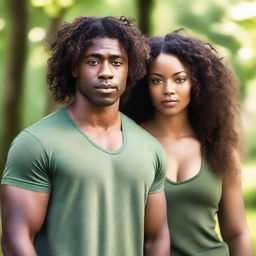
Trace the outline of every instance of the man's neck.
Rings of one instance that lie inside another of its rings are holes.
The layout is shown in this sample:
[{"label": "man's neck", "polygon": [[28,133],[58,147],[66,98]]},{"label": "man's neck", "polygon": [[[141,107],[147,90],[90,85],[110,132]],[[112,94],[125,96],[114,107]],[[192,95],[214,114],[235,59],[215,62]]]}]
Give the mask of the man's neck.
[{"label": "man's neck", "polygon": [[101,107],[90,104],[84,105],[75,102],[66,108],[70,116],[73,120],[87,135],[92,141],[106,150],[115,151],[121,148],[123,141],[121,123],[121,115],[118,110],[119,102],[107,107]]},{"label": "man's neck", "polygon": [[79,127],[83,128],[87,127],[94,128],[99,128],[107,130],[110,129],[116,128],[120,128],[121,126],[121,121],[120,114],[118,110],[119,105],[119,101],[114,104],[110,106],[96,106],[92,104],[88,103],[82,103],[74,101],[72,104],[67,107],[67,110],[69,114],[73,120]]}]

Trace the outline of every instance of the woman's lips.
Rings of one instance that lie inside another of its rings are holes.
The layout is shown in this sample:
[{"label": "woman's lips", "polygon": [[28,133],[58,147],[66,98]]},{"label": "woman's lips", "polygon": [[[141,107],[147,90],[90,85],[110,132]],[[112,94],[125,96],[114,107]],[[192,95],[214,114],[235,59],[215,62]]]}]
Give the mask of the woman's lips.
[{"label": "woman's lips", "polygon": [[178,102],[177,100],[164,100],[160,102],[166,107],[171,107],[175,106]]}]

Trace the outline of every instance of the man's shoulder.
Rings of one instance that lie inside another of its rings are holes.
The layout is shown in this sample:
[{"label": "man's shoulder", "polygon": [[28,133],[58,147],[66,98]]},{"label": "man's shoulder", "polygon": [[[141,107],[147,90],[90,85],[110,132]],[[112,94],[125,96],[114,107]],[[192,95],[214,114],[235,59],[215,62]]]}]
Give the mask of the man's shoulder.
[{"label": "man's shoulder", "polygon": [[122,118],[124,123],[125,123],[125,125],[129,130],[129,132],[138,133],[141,135],[146,136],[152,137],[152,135],[151,135],[144,129],[134,121],[124,114],[122,114]]},{"label": "man's shoulder", "polygon": [[64,110],[60,109],[42,118],[42,119],[21,131],[15,138],[12,143],[11,148],[16,150],[18,152],[26,150],[32,153],[35,152],[41,152],[41,150],[45,150],[54,148],[58,144],[61,139],[66,138],[63,134],[63,130],[65,130],[65,115],[61,112]]},{"label": "man's shoulder", "polygon": [[29,126],[20,132],[16,137],[13,142],[16,143],[21,141],[25,143],[30,141],[31,142],[39,142],[43,144],[44,141],[47,142],[60,135],[65,126],[65,121],[66,123],[65,117],[62,112],[64,110],[60,109],[52,113],[42,118],[42,119],[35,123]]},{"label": "man's shoulder", "polygon": [[31,125],[24,129],[24,131],[25,131],[32,134],[38,134],[45,133],[52,130],[61,128],[65,119],[64,115],[63,114],[63,109],[59,109],[54,112],[44,117],[35,123]]},{"label": "man's shoulder", "polygon": [[131,136],[136,137],[136,139],[141,140],[145,140],[148,146],[151,142],[153,144],[161,147],[160,144],[156,138],[152,136],[152,135],[139,125],[131,119],[125,115],[123,113],[123,119],[125,123],[127,130],[128,135]]}]

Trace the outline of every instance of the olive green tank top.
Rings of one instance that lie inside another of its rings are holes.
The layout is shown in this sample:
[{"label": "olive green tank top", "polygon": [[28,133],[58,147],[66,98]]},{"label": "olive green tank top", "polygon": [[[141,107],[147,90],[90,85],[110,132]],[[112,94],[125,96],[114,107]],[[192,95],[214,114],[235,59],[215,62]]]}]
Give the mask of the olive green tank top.
[{"label": "olive green tank top", "polygon": [[216,224],[216,215],[222,191],[222,179],[215,176],[208,166],[204,158],[202,161],[201,167],[197,175],[187,180],[179,182],[174,182],[167,178],[166,180],[165,189],[167,202],[168,218],[168,223],[171,235],[171,256],[229,256],[229,251],[227,245],[220,240],[215,230]]}]

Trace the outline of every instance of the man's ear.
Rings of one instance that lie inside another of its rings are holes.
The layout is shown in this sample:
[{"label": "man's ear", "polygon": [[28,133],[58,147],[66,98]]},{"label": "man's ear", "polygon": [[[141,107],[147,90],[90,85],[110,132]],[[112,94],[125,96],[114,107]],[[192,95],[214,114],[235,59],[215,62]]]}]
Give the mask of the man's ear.
[{"label": "man's ear", "polygon": [[77,78],[78,74],[77,67],[73,67],[71,72],[74,78]]}]

